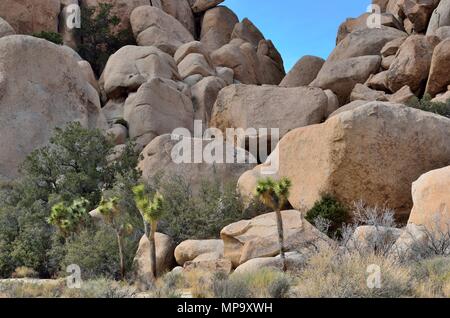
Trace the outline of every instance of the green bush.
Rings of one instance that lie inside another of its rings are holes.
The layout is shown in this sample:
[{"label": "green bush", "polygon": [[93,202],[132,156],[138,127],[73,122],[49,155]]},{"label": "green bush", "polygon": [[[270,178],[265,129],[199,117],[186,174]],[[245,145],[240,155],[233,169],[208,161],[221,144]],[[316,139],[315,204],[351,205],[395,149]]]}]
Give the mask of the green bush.
[{"label": "green bush", "polygon": [[288,277],[280,275],[267,287],[268,291],[268,293],[271,297],[276,299],[287,298],[288,295],[291,287],[291,283]]},{"label": "green bush", "polygon": [[339,235],[340,228],[342,227],[343,223],[347,222],[349,218],[349,213],[345,206],[339,203],[332,195],[326,194],[317,202],[316,202],[312,209],[307,212],[305,219],[315,226],[316,220],[320,219],[325,220],[329,222],[329,228],[327,234],[331,236],[335,235]]},{"label": "green bush", "polygon": [[79,54],[92,65],[94,71],[100,76],[110,56],[123,46],[128,45],[134,45],[135,41],[131,30],[127,29],[118,31],[113,30],[121,22],[118,17],[111,14],[112,4],[100,3],[98,9],[95,7],[87,7],[83,6],[81,9],[81,22],[82,28],[77,29],[77,38],[79,39],[78,50]]},{"label": "green bush", "polygon": [[198,196],[194,194],[188,182],[181,176],[172,176],[165,178],[160,177],[152,183],[152,186],[159,190],[165,200],[163,207],[165,211],[164,218],[160,221],[159,230],[164,233],[170,236],[178,243],[188,239],[207,239],[218,238],[223,227],[244,218],[244,208],[241,200],[233,184],[229,184],[222,186],[219,181],[203,181]]},{"label": "green bush", "polygon": [[450,100],[445,103],[441,102],[432,102],[432,98],[429,94],[425,94],[423,98],[421,99],[420,99],[416,97],[412,98],[410,102],[408,104],[410,107],[430,112],[441,115],[445,117],[450,118]]},{"label": "green bush", "polygon": [[2,187],[0,195],[0,266],[0,275],[7,278],[17,266],[25,266],[33,269],[39,273],[41,277],[53,277],[59,270],[59,263],[64,257],[64,243],[51,225],[47,221],[52,206],[59,202],[71,202],[76,199],[82,197],[86,198],[90,203],[86,210],[94,209],[100,200],[102,190],[119,191],[124,191],[138,180],[140,173],[135,169],[138,159],[138,155],[134,150],[134,146],[130,143],[122,155],[115,161],[111,163],[107,159],[114,151],[114,146],[101,131],[85,129],[78,123],[69,123],[65,129],[57,128],[48,145],[36,150],[29,155],[21,167],[22,178],[13,184]]},{"label": "green bush", "polygon": [[62,45],[63,43],[63,38],[61,34],[53,32],[49,32],[43,31],[42,32],[36,33],[33,34],[34,37],[36,37],[44,39],[58,45]]}]

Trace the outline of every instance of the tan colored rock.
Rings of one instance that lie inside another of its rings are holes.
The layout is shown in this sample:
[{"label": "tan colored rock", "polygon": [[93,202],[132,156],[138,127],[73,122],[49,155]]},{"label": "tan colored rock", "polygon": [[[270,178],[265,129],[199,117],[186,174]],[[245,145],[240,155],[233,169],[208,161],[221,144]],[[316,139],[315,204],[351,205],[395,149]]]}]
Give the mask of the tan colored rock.
[{"label": "tan colored rock", "polygon": [[251,44],[256,47],[258,46],[260,41],[265,39],[262,33],[261,32],[249,19],[245,18],[241,22],[236,24],[233,30],[231,35],[231,39],[240,39]]},{"label": "tan colored rock", "polygon": [[384,70],[388,70],[391,66],[395,59],[395,55],[390,55],[392,56],[384,57],[383,56],[382,61],[381,65]]},{"label": "tan colored rock", "polygon": [[155,7],[149,6],[142,6],[133,10],[130,20],[137,43],[141,46],[154,46],[171,55],[173,55],[180,46],[186,43],[194,41],[193,35],[177,20],[174,17]]},{"label": "tan colored rock", "polygon": [[216,67],[216,71],[217,77],[222,78],[220,79],[224,80],[227,85],[232,85],[234,81],[234,73],[233,69],[226,67]]},{"label": "tan colored rock", "polygon": [[[153,281],[150,260],[150,243],[148,238],[144,235],[141,239],[139,245],[136,255],[133,262],[134,278],[134,282],[143,289],[152,285]],[[170,271],[175,265],[174,253],[175,245],[173,240],[167,235],[160,233],[155,233],[156,258],[157,274],[160,276]]]},{"label": "tan colored rock", "polygon": [[216,6],[223,2],[225,0],[194,0],[193,2],[192,8],[193,12],[198,13],[203,12]]},{"label": "tan colored rock", "polygon": [[203,17],[200,37],[201,41],[209,52],[212,52],[220,48],[226,44],[230,42],[231,36],[233,30],[235,25],[239,22],[238,18],[235,13],[226,7],[221,6],[210,9],[206,11]]},{"label": "tan colored rock", "polygon": [[13,29],[9,23],[0,17],[0,38],[5,36],[14,35],[15,33],[14,29]]},{"label": "tan colored rock", "polygon": [[412,24],[412,30],[416,33],[420,33],[426,31],[431,15],[433,11],[437,6],[440,0],[404,0],[399,3],[400,8],[406,17]]},{"label": "tan colored rock", "polygon": [[102,111],[107,121],[110,125],[118,121],[119,120],[124,118],[124,106],[125,100],[123,99],[116,99],[118,100],[110,99],[102,109]]},{"label": "tan colored rock", "polygon": [[128,136],[128,129],[124,126],[121,124],[113,124],[111,128],[106,131],[107,135],[111,137],[112,142],[116,145],[118,145],[125,144]]},{"label": "tan colored rock", "polygon": [[58,45],[34,37],[19,35],[0,38],[0,137],[1,152],[0,157],[0,179],[11,179],[19,176],[17,168],[31,151],[46,144],[53,133],[54,128],[64,126],[67,122],[78,121],[85,127],[102,129],[106,127],[106,121],[101,112],[99,95],[85,79],[75,59]]},{"label": "tan colored rock", "polygon": [[215,75],[215,69],[208,62],[204,55],[197,53],[191,53],[184,58],[178,65],[179,74],[183,79],[187,77],[192,75],[199,74],[204,77],[213,76]]},{"label": "tan colored rock", "polygon": [[[142,158],[138,166],[141,170],[143,174],[143,181],[152,182],[155,177],[163,172],[163,181],[175,176],[182,176],[195,194],[199,192],[204,181],[211,182],[220,182],[222,185],[235,184],[240,176],[246,171],[255,167],[255,163],[242,163],[236,160],[232,163],[226,160],[227,158],[244,157],[248,157],[248,153],[244,149],[236,148],[231,145],[218,142],[214,143],[209,140],[194,139],[185,137],[180,140],[179,136],[164,135],[154,139],[142,152]],[[194,149],[194,144],[202,146],[203,155],[212,156],[212,147],[223,149],[223,156],[217,155],[212,162],[204,160],[200,163],[196,163],[193,157]],[[184,161],[182,150],[178,149],[186,144],[187,152],[191,145],[191,156],[188,156],[188,162]]]},{"label": "tan colored rock", "polygon": [[414,93],[413,93],[409,87],[410,86],[405,86],[393,94],[388,96],[389,101],[393,103],[409,104],[408,103],[410,100],[415,97]]},{"label": "tan colored rock", "polygon": [[407,38],[400,48],[389,70],[388,77],[388,86],[391,91],[395,92],[407,84],[414,93],[424,87],[429,74],[433,51],[440,41],[438,37],[432,36],[429,37],[420,35],[414,35]]},{"label": "tan colored rock", "polygon": [[396,55],[400,47],[404,42],[406,39],[406,37],[400,37],[386,43],[381,50],[381,54],[383,57],[387,57],[392,55]]},{"label": "tan colored rock", "polygon": [[[188,0],[160,0],[161,4],[161,9],[176,19],[194,36],[196,32],[195,27],[195,19]],[[158,6],[152,5],[158,8]],[[147,4],[149,4],[147,0]]]},{"label": "tan colored rock", "polygon": [[[247,275],[256,273],[264,269],[282,270],[282,262],[280,256],[272,257],[255,258],[248,261],[243,264],[238,266],[233,273],[233,275]],[[297,271],[307,264],[308,257],[304,255],[297,252],[289,252],[285,254],[286,258],[287,271]]]},{"label": "tan colored rock", "polygon": [[352,111],[357,108],[364,105],[368,104],[370,102],[363,100],[358,100],[351,102],[341,107],[331,114],[328,118],[330,118],[337,115],[347,111]]},{"label": "tan colored rock", "polygon": [[387,83],[387,79],[388,71],[384,71],[377,74],[373,75],[372,74],[366,82],[367,86],[375,90],[384,91],[389,91]]},{"label": "tan colored rock", "polygon": [[375,55],[379,55],[381,50],[385,44],[395,39],[405,37],[408,35],[400,30],[388,27],[381,27],[383,28],[365,29],[356,31],[350,34],[342,41],[337,45],[328,58],[326,64],[329,62],[334,62],[360,56]]},{"label": "tan colored rock", "polygon": [[[275,213],[268,213],[249,220],[240,221],[229,225],[221,231],[221,237],[224,243],[224,257],[232,262],[234,267],[236,267],[252,259],[264,257],[272,257],[279,254],[279,246]],[[312,244],[319,248],[328,246],[331,240],[312,226],[311,224],[304,219],[302,213],[294,210],[282,211],[282,216],[284,228],[285,250],[290,251],[310,246]]]},{"label": "tan colored rock", "polygon": [[104,88],[107,95],[111,98],[122,97],[126,96],[130,92],[136,91],[142,84],[155,77],[177,80],[179,79],[178,69],[172,57],[156,48],[152,47],[125,46],[112,55],[108,61],[103,73],[104,83]]},{"label": "tan colored rock", "polygon": [[177,128],[183,127],[193,132],[194,109],[191,100],[187,96],[177,89],[174,83],[160,78],[154,78],[141,86],[133,97],[125,102],[124,119],[128,122],[130,138],[142,138],[146,141],[138,144],[146,145],[157,136],[170,133]]},{"label": "tan colored rock", "polygon": [[39,4],[36,6],[36,0],[2,0],[0,3],[0,16],[9,23],[10,26],[19,34],[26,34],[30,35],[34,33],[39,33],[43,31],[50,32],[58,32],[58,18],[61,7],[60,0],[39,0]]},{"label": "tan colored rock", "polygon": [[450,39],[446,39],[437,45],[434,50],[431,62],[431,66],[426,89],[425,92],[429,94],[433,97],[437,94],[447,91],[447,87],[450,83],[450,78],[448,72],[450,69]]},{"label": "tan colored rock", "polygon": [[328,104],[327,113],[326,117],[328,118],[328,116],[337,110],[340,106],[338,97],[330,90],[325,90],[324,92],[326,95],[328,99]]},{"label": "tan colored rock", "polygon": [[220,91],[228,84],[220,78],[215,76],[211,76],[203,79],[196,84],[191,88],[192,100],[194,106],[195,112],[195,120],[202,120],[206,129],[210,120],[214,104]]},{"label": "tan colored rock", "polygon": [[450,1],[448,0],[441,0],[438,5],[436,9],[433,12],[430,19],[427,30],[426,35],[437,35],[438,37],[438,29],[442,27],[450,26]]},{"label": "tan colored rock", "polygon": [[450,38],[450,26],[443,26],[445,27],[441,27],[435,32],[436,34],[440,39],[442,41],[448,38]]},{"label": "tan colored rock", "polygon": [[424,257],[430,256],[425,254],[429,249],[429,236],[426,230],[423,226],[418,226],[414,224],[409,223],[399,238],[392,247],[389,256],[393,258],[401,261],[420,260]]},{"label": "tan colored rock", "polygon": [[393,14],[399,21],[403,23],[404,18],[405,20],[405,15],[400,6],[404,0],[390,0],[386,8],[386,12],[389,13]]},{"label": "tan colored rock", "polygon": [[210,253],[217,253],[223,256],[224,244],[222,240],[189,240],[183,242],[176,247],[175,252],[175,258],[178,264],[181,266],[185,265],[185,263],[195,260],[198,256]]},{"label": "tan colored rock", "polygon": [[379,91],[374,90],[362,84],[356,84],[350,96],[350,101],[362,100],[371,101],[388,101],[388,99],[385,92]]},{"label": "tan colored rock", "polygon": [[230,260],[224,259],[220,259],[216,260],[193,261],[187,261],[184,265],[184,272],[198,271],[200,272],[213,273],[222,272],[220,273],[230,274],[233,268]]},{"label": "tan colored rock", "polygon": [[418,226],[423,226],[428,231],[437,236],[443,233],[450,233],[450,198],[448,194],[448,190],[450,183],[450,167],[446,167],[438,170],[431,171],[423,175],[416,181],[412,184],[412,194],[414,204],[408,223]]},{"label": "tan colored rock", "polygon": [[385,12],[386,12],[387,7],[389,2],[389,0],[372,0],[372,4],[377,5],[378,5],[382,13]]},{"label": "tan colored rock", "polygon": [[425,172],[450,164],[450,145],[448,141],[450,130],[450,120],[438,115],[418,110],[398,104],[372,102],[330,117],[324,124],[300,128],[290,132],[278,144],[279,158],[279,177],[289,177],[293,185],[289,202],[296,208],[311,208],[321,197],[321,193],[331,193],[342,203],[350,205],[355,201],[362,200],[370,206],[385,206],[396,210],[399,216],[408,215],[412,206],[410,184]]},{"label": "tan colored rock", "polygon": [[450,91],[446,91],[448,92],[442,94],[438,94],[433,100],[432,98],[432,102],[434,102],[447,103],[450,99]]},{"label": "tan colored rock", "polygon": [[313,56],[304,56],[297,62],[289,73],[285,77],[282,81],[279,86],[286,87],[295,87],[306,86],[310,84],[317,76],[319,72],[323,66],[325,62],[322,58]]},{"label": "tan colored rock", "polygon": [[211,126],[216,127],[225,132],[227,128],[252,128],[256,129],[265,128],[280,128],[280,137],[292,129],[319,123],[326,117],[328,106],[328,97],[321,89],[309,87],[286,88],[273,86],[265,86],[241,85],[232,85],[221,90],[213,109],[211,121]]},{"label": "tan colored rock", "polygon": [[352,90],[357,83],[363,83],[368,79],[370,75],[376,73],[380,66],[381,60],[380,56],[375,55],[373,56],[364,56],[333,62],[326,62],[315,80],[310,85],[314,87],[318,87],[324,89],[330,89],[337,95],[341,104],[345,104],[349,99]]},{"label": "tan colored rock", "polygon": [[279,177],[275,174],[271,174],[264,177],[261,170],[263,167],[263,165],[259,165],[253,169],[247,171],[241,175],[238,181],[237,185],[237,189],[241,197],[245,207],[249,207],[251,203],[256,201],[255,190],[260,179],[266,177],[270,177],[275,180],[279,180]]},{"label": "tan colored rock", "polygon": [[97,92],[100,92],[100,88],[94,72],[89,62],[83,60],[78,62],[78,66],[80,67],[81,71],[83,74],[85,79],[92,87],[96,89]]},{"label": "tan colored rock", "polygon": [[189,55],[193,53],[202,54],[209,64],[212,64],[212,61],[210,57],[209,53],[202,42],[197,41],[193,41],[185,44],[179,47],[179,49],[175,52],[174,59],[177,65],[181,62]]}]

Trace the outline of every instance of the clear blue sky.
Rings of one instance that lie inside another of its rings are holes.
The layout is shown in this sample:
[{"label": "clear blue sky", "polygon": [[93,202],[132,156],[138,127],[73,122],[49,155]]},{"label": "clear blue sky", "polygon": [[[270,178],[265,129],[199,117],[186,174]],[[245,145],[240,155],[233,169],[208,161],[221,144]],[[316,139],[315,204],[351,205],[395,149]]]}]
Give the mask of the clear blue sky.
[{"label": "clear blue sky", "polygon": [[247,16],[261,31],[267,39],[271,39],[283,56],[287,72],[303,55],[314,55],[326,58],[335,46],[336,35],[339,25],[349,17],[356,17],[365,12],[370,4],[371,0],[282,0],[276,1],[270,0],[227,0],[223,3],[235,12],[241,20]]}]

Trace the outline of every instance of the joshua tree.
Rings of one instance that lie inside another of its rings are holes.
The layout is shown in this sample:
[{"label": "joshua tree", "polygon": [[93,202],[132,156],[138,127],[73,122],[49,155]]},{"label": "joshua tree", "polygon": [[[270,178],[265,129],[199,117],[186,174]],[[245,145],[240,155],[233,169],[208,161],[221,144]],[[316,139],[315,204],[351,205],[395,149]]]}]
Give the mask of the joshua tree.
[{"label": "joshua tree", "polygon": [[119,204],[119,199],[116,197],[112,197],[114,198],[106,199],[102,198],[101,202],[98,208],[98,210],[103,217],[103,221],[113,229],[116,235],[118,245],[120,262],[120,269],[121,279],[123,280],[125,276],[125,270],[123,242],[124,237],[129,235],[132,233],[133,229],[132,225],[125,222]]},{"label": "joshua tree", "polygon": [[56,203],[51,209],[51,213],[48,219],[48,223],[58,228],[58,229],[63,236],[67,238],[73,233],[78,231],[86,219],[88,214],[87,208],[90,202],[83,198],[74,200],[69,206],[64,202]]},{"label": "joshua tree", "polygon": [[274,210],[276,214],[277,227],[278,231],[279,246],[280,250],[280,256],[282,261],[283,271],[287,270],[286,260],[285,255],[283,222],[281,212],[287,201],[289,194],[290,189],[292,185],[290,179],[284,178],[277,182],[270,178],[258,181],[256,189],[256,194],[260,201],[269,208]]},{"label": "joshua tree", "polygon": [[163,204],[164,200],[162,195],[159,193],[155,194],[152,200],[150,198],[147,192],[146,193],[145,185],[141,184],[133,188],[133,191],[135,198],[136,205],[142,215],[144,219],[150,226],[150,231],[148,234],[148,238],[150,242],[150,258],[151,270],[154,278],[158,277],[157,276],[156,259],[156,252],[155,235],[157,228],[158,222],[163,215]]}]

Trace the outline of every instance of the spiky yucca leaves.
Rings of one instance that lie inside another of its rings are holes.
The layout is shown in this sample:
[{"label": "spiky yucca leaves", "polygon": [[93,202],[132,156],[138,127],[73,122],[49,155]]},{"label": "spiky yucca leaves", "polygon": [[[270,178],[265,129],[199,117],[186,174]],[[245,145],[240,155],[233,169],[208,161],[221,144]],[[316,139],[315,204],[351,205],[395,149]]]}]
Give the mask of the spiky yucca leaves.
[{"label": "spiky yucca leaves", "polygon": [[131,224],[125,222],[120,208],[119,201],[120,201],[118,197],[113,197],[108,199],[102,198],[98,210],[102,216],[105,223],[113,229],[116,234],[117,241],[118,245],[120,262],[120,267],[121,279],[124,279],[125,275],[125,265],[123,247],[123,240],[125,236],[131,235],[133,228]]},{"label": "spiky yucca leaves", "polygon": [[163,196],[158,192],[154,195],[153,199],[150,199],[149,195],[146,190],[145,185],[141,184],[134,187],[133,191],[135,198],[136,205],[140,212],[143,217],[144,221],[150,225],[150,232],[147,234],[150,242],[150,256],[151,270],[154,278],[158,277],[157,276],[156,259],[156,250],[155,235],[157,230],[158,222],[163,216],[164,212],[163,206],[164,202]]},{"label": "spiky yucca leaves", "polygon": [[89,204],[89,201],[83,198],[75,199],[69,206],[64,202],[58,203],[51,207],[51,212],[50,216],[47,221],[54,226],[57,227],[61,234],[66,238],[73,233],[77,232],[85,221],[88,214],[87,208]]},{"label": "spiky yucca leaves", "polygon": [[275,181],[271,178],[267,178],[259,181],[256,188],[256,195],[263,204],[272,209],[276,212],[277,224],[278,235],[280,251],[280,256],[282,260],[283,267],[283,271],[287,271],[287,266],[285,257],[284,238],[284,232],[281,211],[288,200],[290,189],[292,185],[291,181],[287,178],[283,178],[279,181]]}]

